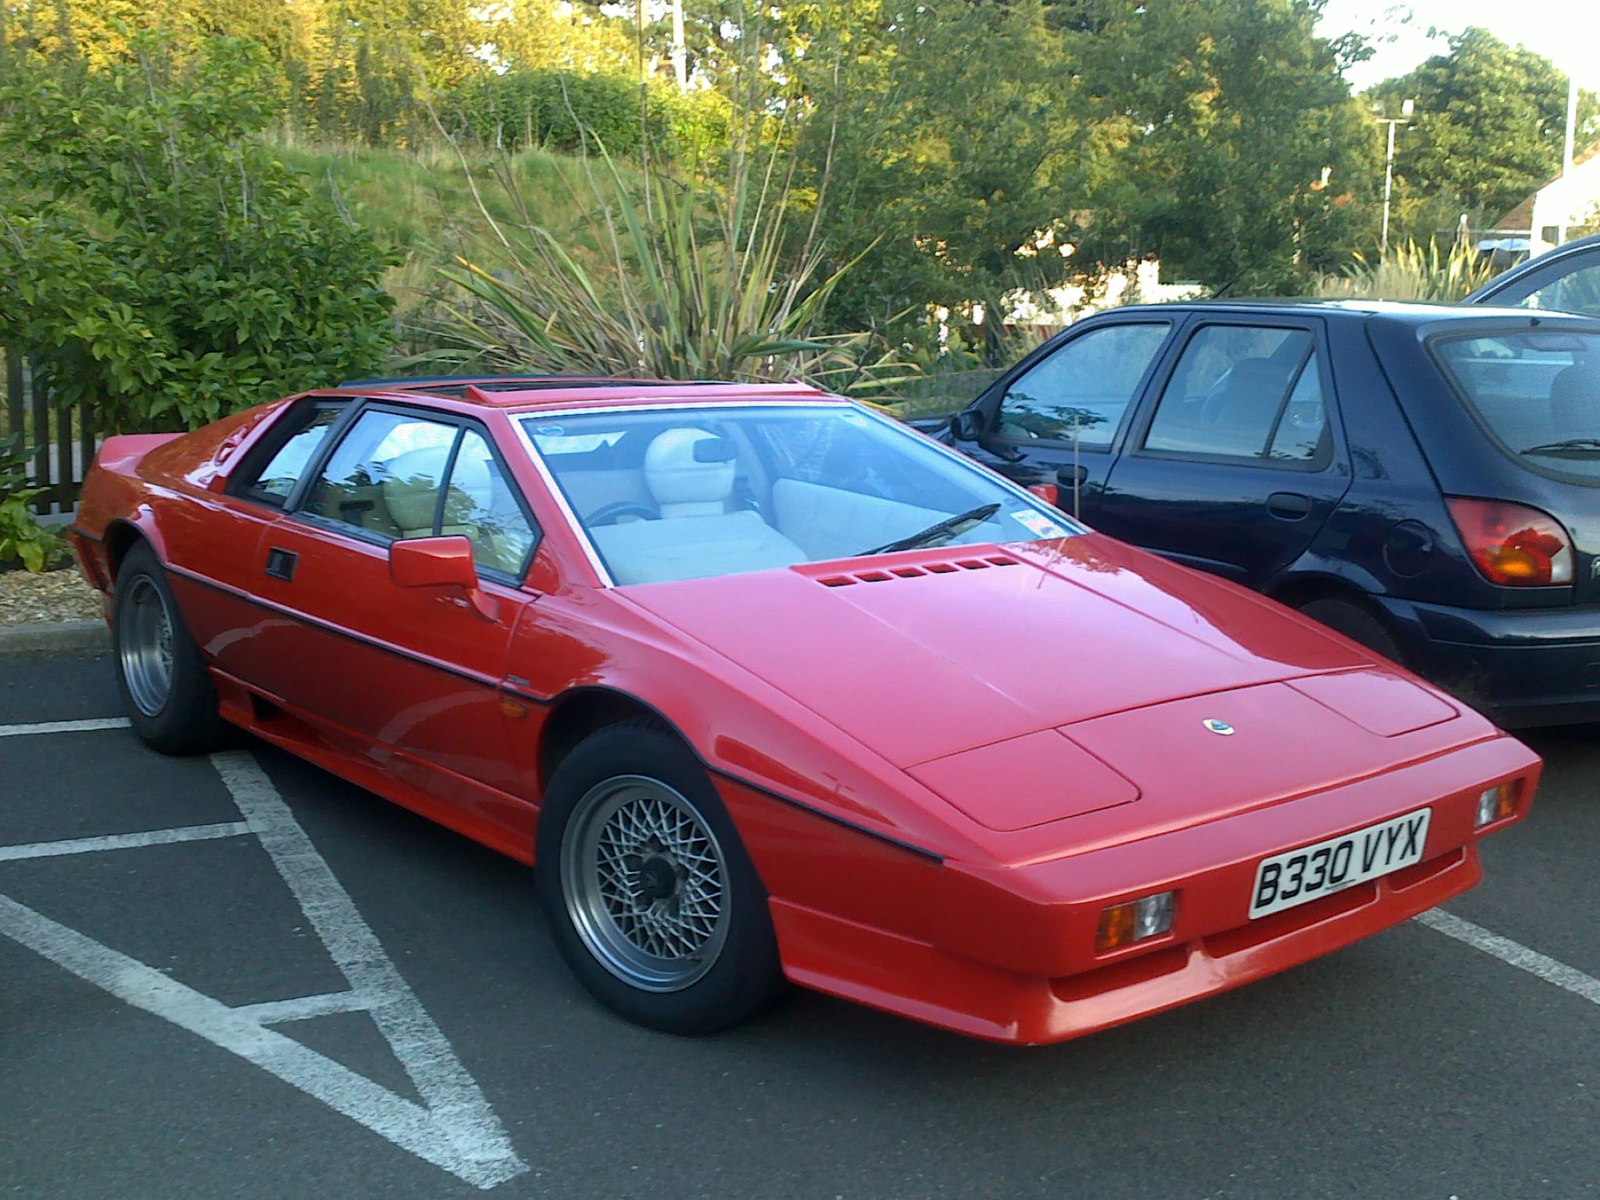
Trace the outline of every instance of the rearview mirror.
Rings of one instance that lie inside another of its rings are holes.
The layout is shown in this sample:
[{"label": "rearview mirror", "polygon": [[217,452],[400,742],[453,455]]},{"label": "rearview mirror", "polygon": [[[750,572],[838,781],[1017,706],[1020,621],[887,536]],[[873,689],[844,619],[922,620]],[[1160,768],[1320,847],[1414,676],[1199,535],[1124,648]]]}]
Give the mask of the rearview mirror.
[{"label": "rearview mirror", "polygon": [[460,588],[466,591],[466,601],[478,614],[488,620],[498,619],[498,604],[481,591],[474,561],[472,544],[466,536],[455,535],[401,540],[390,544],[389,563],[391,580],[397,588]]}]

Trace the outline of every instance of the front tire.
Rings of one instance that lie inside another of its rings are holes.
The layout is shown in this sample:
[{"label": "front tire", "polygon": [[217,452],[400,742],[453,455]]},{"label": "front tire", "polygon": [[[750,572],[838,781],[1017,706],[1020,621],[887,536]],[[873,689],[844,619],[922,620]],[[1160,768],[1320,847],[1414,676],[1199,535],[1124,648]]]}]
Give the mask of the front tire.
[{"label": "front tire", "polygon": [[148,543],[141,542],[129,551],[117,574],[113,620],[113,641],[118,687],[132,730],[150,747],[168,755],[190,755],[210,751],[222,743],[227,728],[219,713],[218,698],[201,653],[191,637],[156,554]]},{"label": "front tire", "polygon": [[782,990],[783,980],[765,891],[731,821],[697,758],[676,738],[653,723],[630,721],[603,729],[585,739],[564,760],[550,782],[538,825],[534,882],[559,952],[583,985],[600,1002],[635,1023],[677,1034],[706,1034],[734,1025],[767,1007]]}]

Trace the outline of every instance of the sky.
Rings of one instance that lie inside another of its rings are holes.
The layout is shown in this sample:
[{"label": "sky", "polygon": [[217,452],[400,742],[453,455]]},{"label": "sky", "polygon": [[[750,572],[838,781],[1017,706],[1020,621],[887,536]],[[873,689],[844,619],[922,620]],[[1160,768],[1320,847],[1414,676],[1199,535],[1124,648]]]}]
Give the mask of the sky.
[{"label": "sky", "polygon": [[1376,44],[1375,58],[1359,65],[1347,75],[1357,92],[1385,78],[1406,73],[1429,56],[1447,50],[1443,36],[1428,38],[1430,26],[1443,33],[1456,33],[1470,25],[1483,26],[1508,43],[1522,45],[1551,59],[1560,69],[1574,71],[1581,86],[1600,91],[1600,0],[1412,0],[1408,3],[1395,3],[1391,0],[1328,0],[1318,32],[1330,37],[1353,29]]}]

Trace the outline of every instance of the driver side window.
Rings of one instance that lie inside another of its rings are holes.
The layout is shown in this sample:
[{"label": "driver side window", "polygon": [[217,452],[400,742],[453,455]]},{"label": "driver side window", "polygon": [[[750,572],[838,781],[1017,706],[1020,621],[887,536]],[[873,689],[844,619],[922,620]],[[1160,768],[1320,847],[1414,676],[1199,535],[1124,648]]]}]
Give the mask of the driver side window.
[{"label": "driver side window", "polygon": [[1074,338],[1011,383],[1000,402],[997,433],[1003,439],[1022,442],[1038,440],[1078,445],[1090,449],[1108,448],[1148,369],[1171,330],[1169,321],[1104,326]]},{"label": "driver side window", "polygon": [[1185,348],[1162,395],[1144,442],[1144,450],[1184,457],[1215,458],[1307,470],[1324,467],[1332,451],[1312,334],[1304,329],[1272,328],[1238,325],[1210,325],[1197,330]]}]

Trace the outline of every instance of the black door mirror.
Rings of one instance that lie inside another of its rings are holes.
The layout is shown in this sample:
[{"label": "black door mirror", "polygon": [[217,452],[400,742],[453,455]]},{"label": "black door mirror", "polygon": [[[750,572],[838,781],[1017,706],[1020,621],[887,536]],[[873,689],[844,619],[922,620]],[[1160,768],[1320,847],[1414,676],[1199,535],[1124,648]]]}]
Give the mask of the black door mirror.
[{"label": "black door mirror", "polygon": [[983,436],[985,423],[981,411],[974,409],[965,409],[954,414],[951,419],[951,429],[954,436],[959,440],[976,441]]}]

